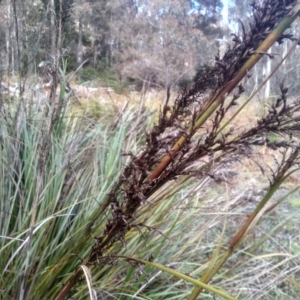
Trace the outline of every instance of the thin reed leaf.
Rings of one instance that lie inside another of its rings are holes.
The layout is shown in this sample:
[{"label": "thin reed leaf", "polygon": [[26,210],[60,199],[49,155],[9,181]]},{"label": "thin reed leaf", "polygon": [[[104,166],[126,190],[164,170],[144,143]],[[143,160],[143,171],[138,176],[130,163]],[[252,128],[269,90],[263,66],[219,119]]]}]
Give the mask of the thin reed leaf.
[{"label": "thin reed leaf", "polygon": [[225,299],[228,299],[232,300],[237,299],[211,286],[204,284],[200,281],[198,281],[192,278],[191,277],[176,271],[174,269],[161,265],[160,264],[148,261],[137,258],[132,257],[120,256],[122,258],[129,260],[135,261],[139,263],[145,264],[170,274],[180,279],[182,279],[188,282],[190,282],[197,286],[199,286],[215,294],[220,296]]}]

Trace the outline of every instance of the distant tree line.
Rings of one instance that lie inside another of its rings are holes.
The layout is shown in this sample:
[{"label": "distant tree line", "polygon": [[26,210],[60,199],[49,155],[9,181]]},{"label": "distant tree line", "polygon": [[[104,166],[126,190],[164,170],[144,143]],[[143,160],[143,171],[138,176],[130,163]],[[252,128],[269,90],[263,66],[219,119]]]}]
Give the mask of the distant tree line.
[{"label": "distant tree line", "polygon": [[128,80],[138,85],[156,85],[164,88],[189,79],[194,74],[196,67],[205,61],[211,59],[211,47],[216,47],[215,38],[222,38],[224,32],[220,26],[222,5],[220,0],[214,1],[201,1],[179,0],[172,1],[150,0],[50,0],[3,0],[0,6],[1,30],[2,34],[0,39],[2,67],[2,72],[10,74],[21,71],[22,75],[27,75],[36,71],[40,61],[52,61],[57,54],[56,50],[61,38],[62,48],[60,52],[60,57],[68,60],[68,70],[74,70],[80,66],[93,68],[100,71],[106,69],[113,70],[120,81]]},{"label": "distant tree line", "polygon": [[[216,53],[229,46],[231,38],[228,27],[232,30],[242,32],[242,23],[247,27],[248,17],[251,13],[251,1],[229,1],[229,6],[223,7],[226,11],[224,15],[231,16],[226,20],[222,19],[222,0],[175,0],[171,1],[161,0],[2,0],[0,6],[0,55],[3,74],[20,74],[24,76],[35,74],[41,61],[53,62],[57,60],[66,59],[68,63],[68,71],[73,71],[80,67],[85,80],[96,78],[101,73],[108,77],[113,74],[115,80],[122,82],[126,81],[138,88],[158,87],[165,89],[190,83],[201,66],[213,64]],[[288,62],[279,74],[274,77],[264,93],[266,96],[272,94],[272,85],[284,77],[289,80],[291,88],[297,90],[299,73],[298,65],[292,62]],[[270,61],[267,57],[252,71],[258,74],[268,74],[277,59]],[[284,47],[272,48],[276,53],[275,58],[281,58],[288,47],[287,41]],[[251,85],[257,85],[257,76],[252,76]],[[298,59],[299,54],[296,50],[292,59]]]}]

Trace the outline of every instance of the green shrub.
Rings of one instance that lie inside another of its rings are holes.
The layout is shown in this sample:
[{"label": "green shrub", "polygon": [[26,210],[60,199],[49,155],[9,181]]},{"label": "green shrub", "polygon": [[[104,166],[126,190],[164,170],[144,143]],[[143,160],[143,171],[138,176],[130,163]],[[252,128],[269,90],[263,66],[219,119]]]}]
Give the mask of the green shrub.
[{"label": "green shrub", "polygon": [[120,94],[126,92],[128,88],[128,82],[126,81],[121,81],[118,79],[118,75],[111,69],[106,67],[105,63],[103,62],[102,62],[97,69],[96,69],[91,66],[90,65],[81,69],[78,73],[80,80],[81,84],[82,83],[89,81],[99,81],[102,86],[104,87],[108,87],[112,88],[115,92],[120,93]]}]

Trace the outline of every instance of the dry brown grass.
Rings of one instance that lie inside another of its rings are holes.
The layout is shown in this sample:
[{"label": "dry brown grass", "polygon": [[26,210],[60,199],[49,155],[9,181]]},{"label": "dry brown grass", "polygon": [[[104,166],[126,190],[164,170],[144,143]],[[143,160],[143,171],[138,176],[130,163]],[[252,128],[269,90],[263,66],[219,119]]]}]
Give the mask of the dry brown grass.
[{"label": "dry brown grass", "polygon": [[[101,87],[96,83],[92,86],[88,86],[72,84],[75,95],[82,107],[88,107],[93,103],[98,102],[100,106],[105,105],[109,105],[113,108],[115,113],[121,110],[127,102],[131,105],[138,107],[142,104],[148,109],[152,111],[156,111],[156,117],[166,98],[165,91],[152,89],[145,94],[138,92],[127,92],[124,94],[115,93],[112,89]],[[253,149],[253,154],[251,158],[243,158],[241,162],[233,166],[231,170],[234,172],[238,171],[239,175],[235,180],[235,184],[239,185],[246,182],[248,186],[255,185],[268,185],[265,175],[262,171],[268,172],[269,168],[274,166],[274,158],[278,158],[280,154],[278,150],[273,150],[263,145],[262,147]],[[266,108],[262,100],[255,99],[247,105],[230,125],[236,127],[236,133],[240,133],[246,130],[265,114]],[[239,108],[248,98],[244,96],[239,99],[239,105],[230,111],[225,115],[224,122],[230,119]],[[285,186],[292,188],[299,184],[299,177],[297,172],[286,181]],[[177,95],[174,90],[171,94],[171,102],[173,102]]]}]

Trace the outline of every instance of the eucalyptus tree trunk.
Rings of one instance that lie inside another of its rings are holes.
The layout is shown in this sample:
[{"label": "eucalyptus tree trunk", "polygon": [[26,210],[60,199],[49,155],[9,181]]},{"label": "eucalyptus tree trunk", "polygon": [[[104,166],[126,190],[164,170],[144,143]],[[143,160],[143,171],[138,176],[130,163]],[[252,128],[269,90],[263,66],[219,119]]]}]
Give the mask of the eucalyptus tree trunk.
[{"label": "eucalyptus tree trunk", "polygon": [[56,20],[55,5],[54,0],[50,0],[50,36],[51,46],[50,50],[51,54],[53,57],[54,59],[56,56],[56,26],[55,22]]},{"label": "eucalyptus tree trunk", "polygon": [[93,67],[96,68],[97,68],[98,60],[98,40],[96,39],[94,39],[93,48]]},{"label": "eucalyptus tree trunk", "polygon": [[[270,93],[271,81],[270,83],[271,77],[267,82],[265,86],[265,96],[264,94],[265,99],[265,103],[268,101],[266,100],[270,97]],[[271,59],[268,57],[267,56],[267,60],[265,68],[265,76],[268,76],[271,72]],[[271,53],[272,49],[271,47],[268,51],[268,53]]]},{"label": "eucalyptus tree trunk", "polygon": [[225,28],[227,28],[228,27],[229,19],[228,20],[229,14],[229,1],[224,1],[223,4],[223,23]]},{"label": "eucalyptus tree trunk", "polygon": [[11,0],[7,0],[7,14],[6,33],[6,54],[7,68],[7,72],[10,73],[13,69],[14,68],[13,61],[13,47],[12,43],[13,37],[13,30],[11,30],[13,25],[13,21],[11,11]]},{"label": "eucalyptus tree trunk", "polygon": [[[285,57],[286,53],[287,55],[288,49],[288,42],[286,39],[283,43],[283,49],[282,58]],[[287,72],[286,60],[284,60],[282,64],[282,67],[284,75],[285,76]]]},{"label": "eucalyptus tree trunk", "polygon": [[[62,18],[62,1],[64,0],[59,0],[59,12],[60,12],[59,16],[58,33],[56,47],[56,54],[58,57],[58,61],[60,58],[62,47],[62,43],[64,26]],[[55,34],[56,32],[56,27],[55,29]]]},{"label": "eucalyptus tree trunk", "polygon": [[79,28],[78,37],[77,54],[77,64],[78,68],[82,63],[83,59],[83,51],[82,34],[82,26],[83,16],[84,15],[80,14],[78,22],[79,22]]}]

